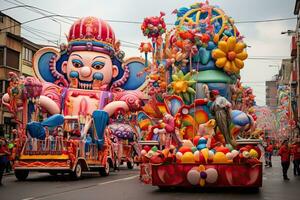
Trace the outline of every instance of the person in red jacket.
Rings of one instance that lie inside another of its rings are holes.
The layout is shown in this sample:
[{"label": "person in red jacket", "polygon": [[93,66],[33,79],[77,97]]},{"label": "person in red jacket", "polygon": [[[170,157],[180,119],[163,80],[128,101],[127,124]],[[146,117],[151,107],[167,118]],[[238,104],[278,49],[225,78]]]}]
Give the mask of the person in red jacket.
[{"label": "person in red jacket", "polygon": [[297,176],[297,175],[300,176],[300,166],[299,168],[300,162],[300,142],[298,138],[295,143],[292,147],[292,152],[294,167],[294,175]]},{"label": "person in red jacket", "polygon": [[281,163],[282,167],[283,175],[284,180],[289,180],[288,175],[287,177],[287,172],[289,168],[290,162],[291,151],[288,145],[288,140],[284,140],[282,144],[279,151],[279,156],[281,156]]},{"label": "person in red jacket", "polygon": [[0,138],[0,185],[2,185],[2,179],[4,171],[4,170],[6,167],[8,160],[7,156],[10,154],[8,150],[7,145],[5,140]]},{"label": "person in red jacket", "polygon": [[266,158],[266,168],[267,166],[272,167],[272,161],[273,149],[273,145],[270,143],[266,148],[266,155],[267,153]]}]

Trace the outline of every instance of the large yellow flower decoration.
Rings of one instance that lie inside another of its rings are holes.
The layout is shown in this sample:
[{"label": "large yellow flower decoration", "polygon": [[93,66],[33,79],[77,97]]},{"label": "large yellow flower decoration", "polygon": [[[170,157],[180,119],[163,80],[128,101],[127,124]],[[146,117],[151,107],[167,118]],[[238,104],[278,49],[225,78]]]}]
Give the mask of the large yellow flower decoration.
[{"label": "large yellow flower decoration", "polygon": [[223,68],[226,72],[231,73],[238,73],[244,66],[244,62],[243,62],[248,56],[247,52],[244,49],[246,48],[246,44],[242,42],[237,42],[235,37],[232,36],[227,39],[227,41],[220,41],[218,44],[218,48],[212,51],[212,56],[216,61],[216,66],[220,68]]}]

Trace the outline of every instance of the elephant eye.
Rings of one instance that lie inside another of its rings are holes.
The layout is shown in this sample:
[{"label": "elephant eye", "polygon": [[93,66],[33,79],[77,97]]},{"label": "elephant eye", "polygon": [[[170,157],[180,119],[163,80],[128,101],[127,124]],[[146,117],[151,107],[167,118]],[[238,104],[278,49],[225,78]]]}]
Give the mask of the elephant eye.
[{"label": "elephant eye", "polygon": [[79,68],[83,66],[83,65],[82,61],[78,60],[79,59],[76,59],[72,60],[72,63],[75,68]]},{"label": "elephant eye", "polygon": [[103,68],[105,64],[105,63],[99,61],[95,61],[92,65],[93,68],[98,70]]}]

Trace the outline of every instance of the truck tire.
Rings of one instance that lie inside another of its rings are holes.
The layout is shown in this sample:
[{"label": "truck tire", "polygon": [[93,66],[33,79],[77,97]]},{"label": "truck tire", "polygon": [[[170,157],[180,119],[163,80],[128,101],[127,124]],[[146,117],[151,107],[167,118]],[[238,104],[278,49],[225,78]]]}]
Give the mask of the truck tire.
[{"label": "truck tire", "polygon": [[71,172],[71,176],[72,178],[78,180],[76,179],[80,179],[82,175],[82,167],[80,162],[77,162],[76,166],[74,170],[74,171]]},{"label": "truck tire", "polygon": [[58,172],[52,171],[48,173],[52,176],[57,176]]},{"label": "truck tire", "polygon": [[127,168],[129,169],[133,169],[133,162],[129,161],[127,161]]},{"label": "truck tire", "polygon": [[110,171],[110,165],[108,161],[107,159],[105,167],[100,168],[99,173],[101,176],[108,176]]},{"label": "truck tire", "polygon": [[29,171],[27,170],[16,170],[14,173],[16,178],[20,181],[22,181],[26,180],[26,179],[28,176],[29,175]]}]

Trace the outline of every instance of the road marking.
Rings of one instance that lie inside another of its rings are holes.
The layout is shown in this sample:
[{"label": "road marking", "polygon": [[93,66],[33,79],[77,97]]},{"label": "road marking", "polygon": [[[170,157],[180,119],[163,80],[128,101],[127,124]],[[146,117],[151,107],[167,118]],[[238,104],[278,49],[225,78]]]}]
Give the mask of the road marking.
[{"label": "road marking", "polygon": [[108,181],[96,184],[97,185],[92,185],[87,187],[79,188],[75,188],[71,190],[65,191],[60,192],[55,194],[44,196],[36,197],[32,197],[24,199],[21,200],[36,200],[49,199],[47,198],[52,197],[60,195],[71,192],[87,189],[93,187],[109,184],[117,182],[120,182],[134,179],[138,177],[139,177],[139,175],[135,175],[133,176],[132,176],[124,178],[114,180],[110,181]]},{"label": "road marking", "polygon": [[133,175],[135,176],[125,177],[127,178],[118,179],[110,181],[99,183],[96,185],[101,186],[99,185],[104,185],[108,184],[122,181],[131,180],[139,176],[140,175]]}]

